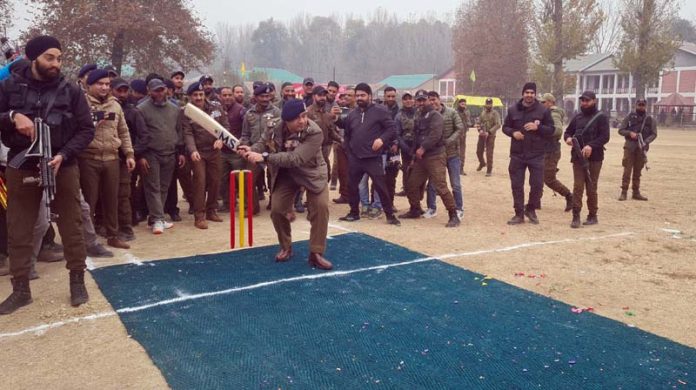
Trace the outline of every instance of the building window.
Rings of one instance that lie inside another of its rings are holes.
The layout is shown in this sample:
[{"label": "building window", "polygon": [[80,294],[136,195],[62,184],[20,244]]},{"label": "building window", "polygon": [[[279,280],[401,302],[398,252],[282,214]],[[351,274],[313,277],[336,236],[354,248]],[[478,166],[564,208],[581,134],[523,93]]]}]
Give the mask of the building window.
[{"label": "building window", "polygon": [[439,81],[439,93],[441,96],[441,98],[453,98],[455,95],[455,90],[456,84],[455,80],[451,79],[443,79]]}]

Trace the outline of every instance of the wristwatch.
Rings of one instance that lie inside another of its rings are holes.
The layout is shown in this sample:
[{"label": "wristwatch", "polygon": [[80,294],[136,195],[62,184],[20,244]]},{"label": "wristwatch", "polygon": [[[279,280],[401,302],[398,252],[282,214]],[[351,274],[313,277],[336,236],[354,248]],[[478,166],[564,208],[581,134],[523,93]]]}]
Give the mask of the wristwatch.
[{"label": "wristwatch", "polygon": [[264,152],[261,154],[263,158],[263,162],[267,162],[269,155],[269,153],[268,152]]}]

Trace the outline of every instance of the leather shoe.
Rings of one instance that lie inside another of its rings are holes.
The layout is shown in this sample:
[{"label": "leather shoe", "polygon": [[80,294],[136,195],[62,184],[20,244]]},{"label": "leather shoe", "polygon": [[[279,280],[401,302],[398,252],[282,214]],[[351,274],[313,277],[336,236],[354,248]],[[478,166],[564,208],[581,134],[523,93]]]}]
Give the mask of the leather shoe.
[{"label": "leather shoe", "polygon": [[171,213],[170,216],[172,222],[178,222],[182,221],[182,219],[179,213],[177,212],[173,213]]},{"label": "leather shoe", "polygon": [[107,240],[107,245],[115,248],[126,249],[130,249],[130,245],[123,241],[117,237],[112,237]]},{"label": "leather shoe", "polygon": [[201,219],[194,221],[194,226],[199,229],[206,230],[204,229],[208,229],[208,225],[206,220],[202,219]]},{"label": "leather shoe", "polygon": [[215,222],[223,222],[223,219],[216,214],[218,213],[209,213],[206,217],[207,220]]},{"label": "leather shoe", "polygon": [[342,196],[339,196],[338,198],[331,200],[336,204],[347,204],[349,200]]},{"label": "leather shoe", "polygon": [[285,249],[281,248],[279,252],[277,254],[275,258],[276,263],[277,262],[285,262],[289,261],[292,255],[292,247]]},{"label": "leather shoe", "polygon": [[309,265],[316,268],[324,270],[331,270],[333,267],[331,262],[326,259],[319,253],[310,253],[308,261]]}]

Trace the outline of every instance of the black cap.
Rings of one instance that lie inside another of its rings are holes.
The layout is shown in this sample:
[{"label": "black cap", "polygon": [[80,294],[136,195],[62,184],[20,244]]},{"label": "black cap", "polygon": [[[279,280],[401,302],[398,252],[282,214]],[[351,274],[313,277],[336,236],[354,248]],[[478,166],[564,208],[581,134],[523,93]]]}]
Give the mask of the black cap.
[{"label": "black cap", "polygon": [[590,99],[592,100],[596,99],[596,95],[593,91],[589,91],[589,90],[583,92],[580,97],[580,100],[586,99]]},{"label": "black cap", "polygon": [[319,85],[318,85],[313,88],[312,93],[314,95],[319,95],[324,94],[328,92],[323,86]]},{"label": "black cap", "polygon": [[313,78],[309,77],[303,80],[303,85],[307,85],[309,84],[314,85],[315,83]]},{"label": "black cap", "polygon": [[418,90],[415,95],[415,100],[427,100],[428,96],[428,92],[426,90],[420,89],[422,90]]},{"label": "black cap", "polygon": [[166,84],[161,80],[157,78],[153,78],[148,82],[147,86],[148,90],[153,91],[164,88],[166,88]]},{"label": "black cap", "polygon": [[646,99],[642,98],[640,98],[636,100],[636,105],[642,105],[640,104],[646,105],[647,103]]},{"label": "black cap", "polygon": [[111,82],[111,88],[115,90],[116,90],[123,87],[131,88],[130,87],[127,81],[122,78],[118,77],[119,78],[114,78]]},{"label": "black cap", "polygon": [[185,78],[185,75],[183,71],[179,70],[178,70],[174,72],[170,75],[170,78],[174,78],[175,76],[179,75],[183,78]]},{"label": "black cap", "polygon": [[109,77],[114,77],[112,78],[119,77],[119,76],[118,72],[117,72],[115,67],[111,65],[107,65],[107,66],[103,68],[108,72]]},{"label": "black cap", "polygon": [[403,101],[406,97],[414,98],[413,97],[413,95],[409,92],[404,92],[401,98],[402,98]]},{"label": "black cap", "polygon": [[486,104],[491,104],[493,103],[493,99],[489,97],[490,98],[486,98],[485,103]]},{"label": "black cap", "polygon": [[199,78],[199,82],[202,84],[207,81],[214,82],[214,81],[211,75],[207,74],[204,75],[203,75]]}]

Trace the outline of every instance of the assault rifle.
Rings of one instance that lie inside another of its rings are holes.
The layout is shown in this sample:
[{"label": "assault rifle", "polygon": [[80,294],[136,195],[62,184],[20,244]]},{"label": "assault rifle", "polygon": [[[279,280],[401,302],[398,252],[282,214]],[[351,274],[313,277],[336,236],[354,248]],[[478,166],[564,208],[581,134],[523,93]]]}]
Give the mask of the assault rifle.
[{"label": "assault rifle", "polygon": [[648,145],[644,140],[643,136],[641,131],[641,133],[638,133],[638,145],[642,153],[644,161],[644,163],[646,171],[649,170],[648,163],[648,158],[647,154],[649,146]]},{"label": "assault rifle", "polygon": [[58,216],[51,213],[51,202],[54,200],[56,192],[56,182],[55,173],[53,169],[49,164],[53,157],[52,153],[50,128],[41,118],[34,118],[34,126],[35,138],[29,148],[21,152],[10,162],[9,166],[18,169],[30,158],[38,158],[39,175],[36,177],[25,177],[22,184],[29,185],[36,185],[43,188],[43,206],[46,210],[46,217],[49,223]]},{"label": "assault rifle", "polygon": [[576,136],[572,136],[572,151],[581,167],[585,171],[586,182],[588,185],[592,183],[590,172],[590,164],[588,159],[583,155],[581,146]]}]

